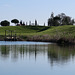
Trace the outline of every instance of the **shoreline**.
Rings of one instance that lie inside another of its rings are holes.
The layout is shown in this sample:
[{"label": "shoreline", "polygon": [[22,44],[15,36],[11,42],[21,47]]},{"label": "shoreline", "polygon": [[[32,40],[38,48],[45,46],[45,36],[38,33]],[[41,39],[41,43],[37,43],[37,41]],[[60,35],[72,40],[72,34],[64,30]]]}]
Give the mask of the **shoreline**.
[{"label": "shoreline", "polygon": [[46,42],[51,43],[49,42],[54,43],[61,45],[75,45],[75,40],[74,39],[70,39],[72,40],[62,38],[58,39],[41,39],[35,38],[37,39],[32,38],[34,39],[30,38],[18,38],[17,40],[13,40],[9,39],[10,40],[6,39],[6,40],[2,38],[0,38],[0,41],[26,41],[39,42]]},{"label": "shoreline", "polygon": [[[2,27],[0,30],[0,41],[6,41],[4,40],[9,41],[29,41],[44,42],[53,42],[54,43],[67,45],[68,44],[75,44],[75,26],[69,25],[66,25],[62,26],[56,26],[58,27],[52,26],[51,27],[45,26],[13,26],[15,27],[10,26]],[[5,35],[5,30],[7,30],[7,29],[11,31],[12,31],[16,30],[15,34],[14,32],[12,33],[7,31]]]}]

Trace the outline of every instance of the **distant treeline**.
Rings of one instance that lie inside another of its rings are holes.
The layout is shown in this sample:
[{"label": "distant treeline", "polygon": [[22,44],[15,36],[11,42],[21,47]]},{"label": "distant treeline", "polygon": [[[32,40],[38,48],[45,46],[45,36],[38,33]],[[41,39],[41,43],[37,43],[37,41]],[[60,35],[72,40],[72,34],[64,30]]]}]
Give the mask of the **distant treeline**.
[{"label": "distant treeline", "polygon": [[[50,18],[48,20],[48,26],[56,26],[69,25],[74,25],[75,23],[74,19],[73,19],[69,16],[68,16],[63,13],[59,14],[55,16],[54,17],[54,13],[52,11]],[[10,21],[12,22],[11,23],[14,23],[16,27],[17,26],[25,26],[29,25],[38,26],[40,24],[38,24],[36,19],[34,23],[31,23],[31,21],[29,21],[29,24],[26,22],[21,21],[23,20],[19,21],[18,19],[14,19]],[[1,21],[0,24],[2,26],[10,26],[10,23],[8,20],[3,20],[5,21]],[[45,22],[44,25],[45,27]]]},{"label": "distant treeline", "polygon": [[[15,24],[15,26],[19,26],[32,25],[37,26],[38,24],[36,19],[35,22],[36,23],[31,23],[31,21],[29,21],[29,25],[26,21],[26,23],[21,20],[20,22],[18,19],[12,19],[14,20],[10,20],[12,21],[10,22]],[[5,21],[1,21],[0,24],[2,26],[10,26],[10,23],[8,20],[3,20]]]},{"label": "distant treeline", "polygon": [[48,26],[55,26],[68,25],[74,25],[75,22],[74,19],[73,19],[69,16],[68,16],[63,13],[59,14],[55,16],[54,17],[54,13],[52,11],[50,18],[48,20]]}]

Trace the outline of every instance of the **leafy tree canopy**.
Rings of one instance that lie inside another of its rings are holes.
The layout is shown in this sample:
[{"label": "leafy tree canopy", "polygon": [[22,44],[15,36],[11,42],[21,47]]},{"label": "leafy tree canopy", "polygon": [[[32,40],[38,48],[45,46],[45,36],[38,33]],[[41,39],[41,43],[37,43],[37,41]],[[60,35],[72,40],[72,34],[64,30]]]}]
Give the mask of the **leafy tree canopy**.
[{"label": "leafy tree canopy", "polygon": [[75,23],[74,19],[73,19],[69,16],[67,16],[63,13],[59,14],[55,16],[54,17],[54,13],[52,11],[50,18],[48,20],[48,26],[55,26],[68,25],[73,25]]},{"label": "leafy tree canopy", "polygon": [[20,23],[19,22],[19,20],[15,19],[14,19],[10,21],[13,23],[16,24]]},{"label": "leafy tree canopy", "polygon": [[1,21],[0,25],[1,23],[1,26],[10,26],[10,22],[6,20],[2,21]]}]

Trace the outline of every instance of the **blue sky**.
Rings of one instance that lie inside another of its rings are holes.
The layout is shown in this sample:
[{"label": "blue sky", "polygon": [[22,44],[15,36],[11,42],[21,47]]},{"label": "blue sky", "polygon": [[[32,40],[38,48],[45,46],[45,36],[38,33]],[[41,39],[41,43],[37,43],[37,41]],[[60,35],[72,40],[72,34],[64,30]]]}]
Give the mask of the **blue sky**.
[{"label": "blue sky", "polygon": [[10,21],[15,18],[19,20],[23,20],[24,22],[28,21],[26,22],[32,21],[33,23],[35,19],[39,21],[38,22],[39,24],[43,24],[45,22],[47,25],[47,20],[50,16],[51,12],[54,12],[55,16],[56,15],[63,12],[64,13],[67,15],[72,17],[75,18],[75,8],[74,10],[75,6],[74,7],[75,3],[75,0],[0,0],[0,21],[5,20],[9,20]]}]

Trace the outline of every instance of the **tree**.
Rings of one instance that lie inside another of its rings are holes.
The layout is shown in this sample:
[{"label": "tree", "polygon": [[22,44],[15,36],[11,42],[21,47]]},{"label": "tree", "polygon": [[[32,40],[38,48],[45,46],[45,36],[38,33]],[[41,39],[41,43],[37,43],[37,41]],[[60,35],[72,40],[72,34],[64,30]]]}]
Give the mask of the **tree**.
[{"label": "tree", "polygon": [[35,20],[35,26],[37,26],[37,20]]},{"label": "tree", "polygon": [[75,23],[74,19],[72,19],[71,22],[72,24],[70,25],[74,25]]},{"label": "tree", "polygon": [[62,20],[62,25],[70,25],[71,23],[71,18],[67,16],[65,16]]},{"label": "tree", "polygon": [[56,15],[53,19],[53,26],[59,26],[60,24],[60,22],[61,18],[57,16]]},{"label": "tree", "polygon": [[63,25],[63,20],[66,16],[65,13],[59,13],[61,14],[56,15],[62,19],[59,21],[60,25]]},{"label": "tree", "polygon": [[28,25],[27,21],[26,23],[26,27]]},{"label": "tree", "polygon": [[21,26],[23,24],[21,19],[20,24]]},{"label": "tree", "polygon": [[48,20],[48,26],[53,26],[54,20],[53,21],[54,15],[54,13],[52,11],[50,18]]},{"label": "tree", "polygon": [[51,17],[52,20],[54,17],[54,13],[52,12],[50,17]]},{"label": "tree", "polygon": [[45,27],[45,22],[44,25]]},{"label": "tree", "polygon": [[61,18],[60,23],[60,25],[73,25],[75,23],[74,20],[75,19],[73,19],[69,16],[68,16],[63,13],[59,14],[58,13],[58,17],[60,17]]},{"label": "tree", "polygon": [[55,26],[68,25],[73,25],[75,23],[74,19],[73,19],[69,16],[67,16],[63,13],[59,14],[54,17],[53,13],[52,13],[50,18],[48,20],[48,26]]},{"label": "tree", "polygon": [[21,22],[23,21],[21,19],[20,24],[21,26],[25,26],[25,22]]},{"label": "tree", "polygon": [[6,20],[2,21],[1,21],[0,25],[1,23],[1,26],[10,26],[10,22]]},{"label": "tree", "polygon": [[31,25],[31,21],[29,21],[29,25]]},{"label": "tree", "polygon": [[19,20],[15,19],[11,20],[12,23],[15,23],[15,25],[19,23]]},{"label": "tree", "polygon": [[50,18],[48,20],[48,26],[53,26],[53,20],[54,19]]},{"label": "tree", "polygon": [[22,26],[25,26],[25,22],[23,22]]}]

